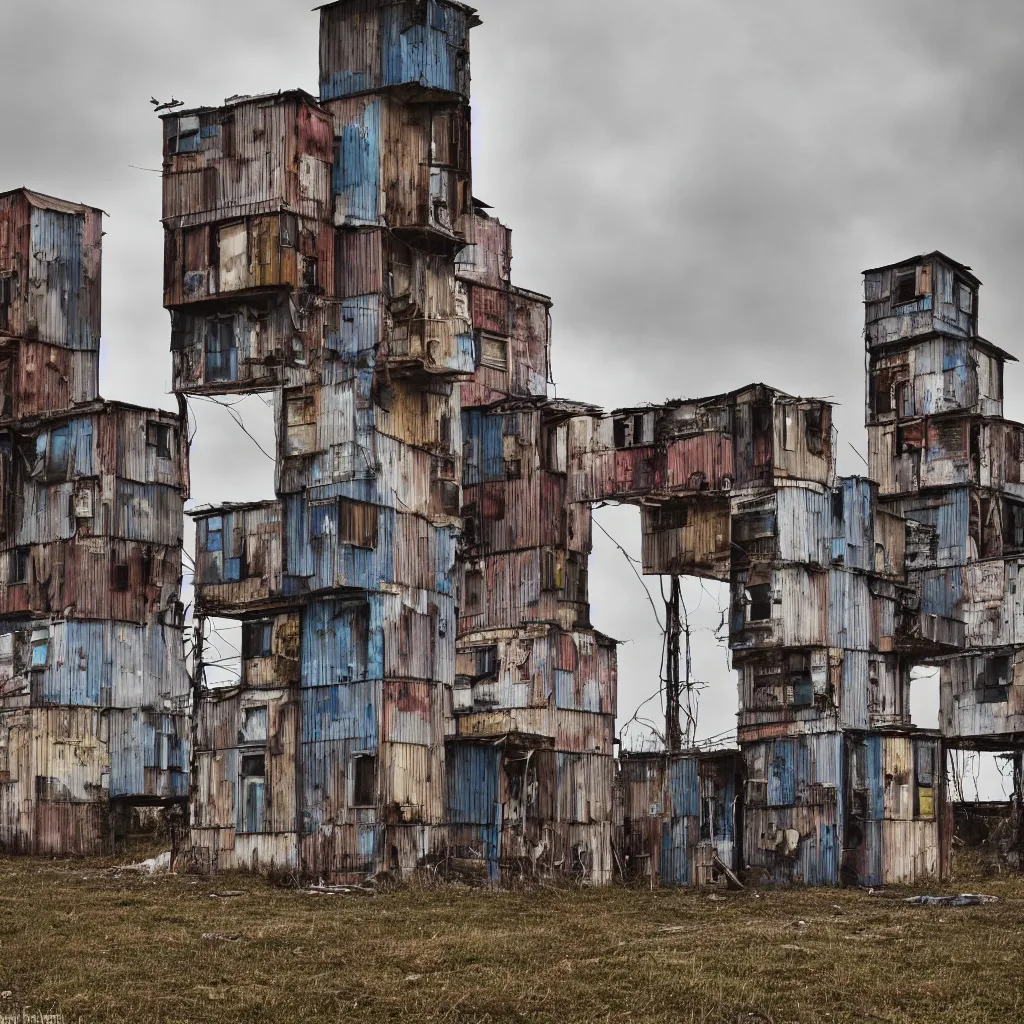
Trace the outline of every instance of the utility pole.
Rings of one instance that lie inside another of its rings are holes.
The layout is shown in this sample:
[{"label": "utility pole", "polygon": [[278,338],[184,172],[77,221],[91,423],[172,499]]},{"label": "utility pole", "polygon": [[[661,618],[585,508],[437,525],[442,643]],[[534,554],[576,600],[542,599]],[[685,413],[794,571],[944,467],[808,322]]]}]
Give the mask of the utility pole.
[{"label": "utility pole", "polygon": [[670,597],[666,603],[667,655],[666,699],[666,747],[669,754],[678,753],[682,748],[682,739],[680,715],[681,686],[680,681],[680,637],[681,633],[680,614],[681,593],[679,577],[673,573],[671,577]]}]

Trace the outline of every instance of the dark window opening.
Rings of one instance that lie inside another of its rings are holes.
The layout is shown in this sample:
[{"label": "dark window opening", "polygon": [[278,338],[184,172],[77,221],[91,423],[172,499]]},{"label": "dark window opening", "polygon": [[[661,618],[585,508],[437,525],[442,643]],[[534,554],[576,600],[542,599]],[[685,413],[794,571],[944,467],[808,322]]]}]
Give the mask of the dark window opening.
[{"label": "dark window opening", "polygon": [[461,495],[460,485],[455,480],[440,480],[436,482],[441,510],[445,515],[458,516],[460,511]]},{"label": "dark window opening", "polygon": [[907,423],[898,424],[896,430],[896,454],[898,455],[921,450],[923,446],[923,430],[921,420]]},{"label": "dark window opening", "polygon": [[934,818],[935,810],[935,747],[930,743],[914,743],[914,769],[915,775],[914,798],[914,813],[916,817]]},{"label": "dark window opening", "polygon": [[688,514],[689,510],[686,505],[660,505],[651,509],[651,521],[653,530],[658,532],[685,528],[688,524]]},{"label": "dark window opening", "polygon": [[11,280],[10,276],[0,275],[0,331],[5,331],[9,330],[9,311],[11,300]]},{"label": "dark window opening", "polygon": [[1008,501],[1005,503],[1003,520],[1004,530],[1004,539],[1005,553],[1019,553],[1024,551],[1024,505]]},{"label": "dark window opening", "polygon": [[985,659],[982,669],[977,681],[978,685],[977,703],[1001,703],[1009,700],[1009,690],[1012,679],[1012,668],[1010,656],[996,656]]},{"label": "dark window opening", "polygon": [[170,459],[172,450],[172,426],[151,422],[147,426],[147,445],[156,449],[156,454],[158,458]]},{"label": "dark window opening", "polygon": [[505,462],[505,474],[507,480],[519,480],[522,476],[522,461],[518,460],[509,460]]},{"label": "dark window opening", "polygon": [[318,258],[306,256],[303,260],[302,271],[302,286],[305,291],[316,291],[318,287]]},{"label": "dark window opening", "polygon": [[8,583],[13,584],[24,583],[28,581],[30,556],[30,548],[16,548],[9,551],[9,562]]},{"label": "dark window opening", "polygon": [[749,621],[754,622],[766,621],[771,619],[772,604],[771,595],[771,587],[769,583],[751,585],[747,589],[749,597]]},{"label": "dark window opening", "polygon": [[262,752],[258,754],[244,754],[241,759],[241,775],[245,778],[265,778],[265,756]]},{"label": "dark window opening", "polygon": [[354,758],[353,771],[353,786],[352,807],[370,807],[376,804],[376,779],[377,757],[372,755],[359,755]]},{"label": "dark window opening", "polygon": [[130,585],[129,565],[122,563],[112,565],[111,587],[115,591],[120,592],[124,592],[128,590]]},{"label": "dark window opening", "polygon": [[824,451],[824,425],[823,407],[817,404],[804,411],[806,443],[809,453],[820,456]]},{"label": "dark window opening", "polygon": [[233,381],[237,376],[237,353],[235,341],[234,322],[232,318],[218,318],[207,321],[205,347],[205,382]]},{"label": "dark window opening", "polygon": [[892,289],[892,305],[899,305],[912,302],[917,298],[917,276],[916,267],[911,269],[895,272]]},{"label": "dark window opening", "polygon": [[243,659],[252,659],[269,657],[272,652],[273,620],[263,620],[252,622],[244,622],[242,626],[242,637]]}]

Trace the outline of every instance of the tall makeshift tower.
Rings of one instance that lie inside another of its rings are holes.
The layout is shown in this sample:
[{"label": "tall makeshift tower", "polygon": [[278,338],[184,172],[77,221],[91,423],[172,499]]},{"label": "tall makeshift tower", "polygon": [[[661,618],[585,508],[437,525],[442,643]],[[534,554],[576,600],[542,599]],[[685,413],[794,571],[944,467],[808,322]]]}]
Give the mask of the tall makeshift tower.
[{"label": "tall makeshift tower", "polygon": [[189,686],[184,664],[180,602],[182,507],[188,484],[185,440],[179,415],[102,400],[98,392],[102,211],[20,189],[0,196],[0,514],[0,850],[41,854],[98,854],[130,826],[132,808],[182,803],[187,793]]}]

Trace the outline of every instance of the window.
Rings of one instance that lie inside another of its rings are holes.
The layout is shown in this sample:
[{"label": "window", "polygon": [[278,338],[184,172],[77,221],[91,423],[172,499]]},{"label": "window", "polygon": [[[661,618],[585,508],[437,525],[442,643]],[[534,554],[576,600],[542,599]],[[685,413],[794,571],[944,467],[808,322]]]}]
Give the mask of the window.
[{"label": "window", "polygon": [[820,456],[824,452],[823,431],[823,407],[819,405],[811,407],[804,411],[806,442],[808,453]]},{"label": "window", "polygon": [[266,742],[268,735],[268,708],[265,704],[257,706],[244,708],[242,715],[242,727],[239,739],[239,743],[255,743]]},{"label": "window", "polygon": [[767,583],[751,585],[747,588],[748,602],[748,621],[757,622],[770,620],[772,607],[771,594],[771,585]]},{"label": "window", "polygon": [[316,445],[316,404],[313,396],[305,395],[295,395],[285,400],[285,456],[307,455],[314,452]]},{"label": "window", "polygon": [[263,620],[252,622],[244,622],[242,626],[242,636],[243,658],[247,660],[251,659],[269,657],[272,652],[273,620]]},{"label": "window", "polygon": [[784,406],[782,409],[782,446],[784,450],[791,451],[795,450],[796,430],[796,421],[798,414],[798,410],[793,406]]},{"label": "window", "polygon": [[297,217],[293,214],[282,214],[280,222],[280,243],[282,247],[295,248],[297,247],[298,234],[297,229]]},{"label": "window", "polygon": [[519,459],[505,461],[505,472],[506,480],[518,480],[522,478],[522,461]]},{"label": "window", "polygon": [[9,328],[9,310],[11,299],[11,279],[9,275],[4,274],[0,274],[0,331],[7,331]]},{"label": "window", "polygon": [[242,832],[257,833],[263,831],[265,782],[265,754],[242,754],[241,759],[240,779],[242,789],[241,800]]},{"label": "window", "polygon": [[207,321],[205,347],[205,381],[209,382],[234,381],[237,377],[237,351],[235,341],[234,322],[232,318],[216,318]]},{"label": "window", "polygon": [[915,776],[914,813],[916,817],[934,818],[935,808],[934,797],[935,755],[935,746],[931,743],[914,743],[914,766]]},{"label": "window", "polygon": [[892,290],[892,305],[898,305],[913,302],[917,297],[917,280],[916,267],[894,271]]},{"label": "window", "polygon": [[316,291],[318,287],[318,258],[307,256],[302,259],[302,286],[305,291]]},{"label": "window", "polygon": [[45,669],[49,663],[49,654],[50,642],[48,630],[37,630],[32,632],[31,641],[30,665],[31,669]]},{"label": "window", "polygon": [[465,575],[465,614],[470,615],[478,614],[483,611],[483,573],[478,570],[468,570]]},{"label": "window", "polygon": [[129,566],[126,564],[113,564],[111,572],[111,589],[118,592],[124,592],[129,589],[130,579]]},{"label": "window", "polygon": [[480,338],[480,353],[481,365],[498,370],[508,370],[508,343],[505,338],[481,333]]},{"label": "window", "polygon": [[656,532],[681,529],[688,525],[688,507],[684,505],[662,505],[651,508],[651,528]]},{"label": "window", "polygon": [[8,584],[28,583],[29,572],[30,549],[22,547],[10,550],[9,555]]},{"label": "window", "polygon": [[339,542],[366,549],[375,549],[377,545],[378,527],[378,507],[367,503],[353,501],[342,497],[338,502],[338,534]]},{"label": "window", "polygon": [[1006,501],[1003,518],[1004,530],[1004,546],[1007,551],[1018,552],[1024,551],[1024,505],[1013,502]]},{"label": "window", "polygon": [[377,760],[375,755],[359,755],[354,758],[353,771],[352,807],[370,807],[376,804],[376,772]]},{"label": "window", "polygon": [[166,126],[168,145],[168,153],[172,155],[198,152],[200,148],[200,124],[198,116],[185,116],[177,118],[167,118]]},{"label": "window", "polygon": [[47,438],[45,473],[48,480],[65,479],[68,474],[72,445],[71,428],[70,423],[51,429]]},{"label": "window", "polygon": [[973,313],[973,291],[967,284],[959,283],[957,288],[958,300],[958,307],[960,311],[969,315]]},{"label": "window", "polygon": [[206,534],[204,550],[207,552],[223,551],[223,519],[220,515],[205,520]]},{"label": "window", "polygon": [[150,421],[147,425],[147,445],[156,449],[156,454],[158,458],[170,459],[172,446],[172,426]]},{"label": "window", "polygon": [[1009,689],[1012,678],[1011,660],[1009,656],[994,656],[985,659],[976,682],[978,703],[1001,703],[1009,700]]}]

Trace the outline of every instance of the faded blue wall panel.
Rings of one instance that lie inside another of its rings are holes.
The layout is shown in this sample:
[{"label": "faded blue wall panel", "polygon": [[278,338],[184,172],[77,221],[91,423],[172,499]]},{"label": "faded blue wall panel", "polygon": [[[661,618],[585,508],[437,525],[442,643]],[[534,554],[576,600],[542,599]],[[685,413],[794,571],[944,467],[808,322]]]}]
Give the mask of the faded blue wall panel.
[{"label": "faded blue wall panel", "polygon": [[[34,208],[31,217],[31,264],[29,268],[30,322],[35,324],[39,340],[71,349],[97,351],[100,338],[93,336],[84,290],[85,281],[82,254],[84,235],[84,220],[76,215]],[[38,290],[32,288],[33,282],[38,282],[43,287]]]},{"label": "faded blue wall panel", "polygon": [[659,870],[659,874],[662,884],[672,886],[684,886],[691,883],[690,873],[691,869],[689,850],[693,820],[685,817],[674,817],[662,820],[662,837]]},{"label": "faded blue wall panel", "polygon": [[475,824],[493,826],[500,823],[500,784],[502,753],[500,748],[490,744],[450,743],[446,747],[446,786],[447,820],[454,824]]},{"label": "faded blue wall panel", "polygon": [[319,687],[351,682],[383,678],[384,658],[383,641],[383,602],[379,595],[368,594],[365,598],[356,596],[348,600],[315,600],[307,605],[303,621],[301,678],[303,687]]},{"label": "faded blue wall panel", "polygon": [[302,738],[304,742],[339,741],[354,741],[359,752],[373,752],[378,746],[378,719],[382,684],[379,680],[302,689]]},{"label": "faded blue wall panel", "polygon": [[368,102],[357,121],[341,127],[341,133],[335,140],[335,160],[333,174],[333,190],[337,209],[346,225],[374,225],[380,220],[379,208],[381,161],[381,105],[379,99]]}]

